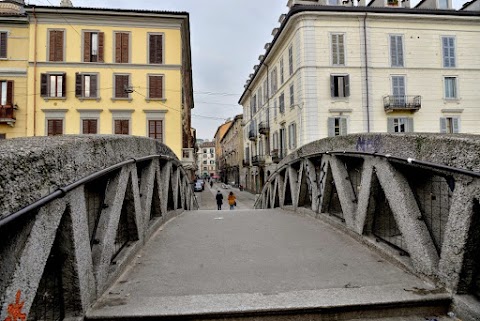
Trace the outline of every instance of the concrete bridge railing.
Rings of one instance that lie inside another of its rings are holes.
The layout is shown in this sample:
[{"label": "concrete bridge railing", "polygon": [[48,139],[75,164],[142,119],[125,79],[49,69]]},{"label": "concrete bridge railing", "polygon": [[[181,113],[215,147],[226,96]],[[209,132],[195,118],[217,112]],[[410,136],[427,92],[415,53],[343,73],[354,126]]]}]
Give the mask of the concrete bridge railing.
[{"label": "concrete bridge railing", "polygon": [[321,140],[303,147],[283,160],[264,186],[261,196],[256,204],[256,208],[282,208],[304,213],[330,221],[346,232],[387,254],[417,274],[433,279],[453,293],[468,294],[480,298],[480,136],[415,134],[417,135],[352,135]]},{"label": "concrete bridge railing", "polygon": [[174,154],[168,147],[148,138],[108,136],[65,136],[56,138],[35,138],[0,141],[0,297],[1,306],[0,319],[27,317],[33,319],[52,320],[82,317],[87,309],[123,271],[130,258],[135,255],[150,235],[171,218],[185,210],[198,209],[197,203],[187,174]]}]

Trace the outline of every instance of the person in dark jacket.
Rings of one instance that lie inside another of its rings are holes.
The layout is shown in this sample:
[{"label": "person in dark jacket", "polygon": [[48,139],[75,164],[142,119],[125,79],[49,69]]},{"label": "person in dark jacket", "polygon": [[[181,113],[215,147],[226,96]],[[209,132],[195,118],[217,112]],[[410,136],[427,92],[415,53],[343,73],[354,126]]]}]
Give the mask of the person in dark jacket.
[{"label": "person in dark jacket", "polygon": [[223,202],[223,196],[220,191],[219,189],[216,195],[217,209],[220,210],[221,210],[221,209]]}]

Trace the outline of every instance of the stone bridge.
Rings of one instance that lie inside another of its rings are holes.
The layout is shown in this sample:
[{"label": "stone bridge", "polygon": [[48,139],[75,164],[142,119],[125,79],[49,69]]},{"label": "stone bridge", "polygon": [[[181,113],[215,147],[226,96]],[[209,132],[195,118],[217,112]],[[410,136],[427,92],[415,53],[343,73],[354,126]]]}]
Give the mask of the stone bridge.
[{"label": "stone bridge", "polygon": [[[235,216],[226,217],[227,213],[197,211],[196,199],[181,164],[167,147],[145,138],[108,136],[81,136],[8,140],[0,143],[0,284],[1,320],[51,320],[74,319],[101,320],[130,319],[177,320],[308,320],[417,320],[420,301],[426,304],[422,313],[453,311],[464,320],[480,320],[480,140],[477,136],[420,134],[404,135],[365,134],[324,139],[303,147],[287,157],[269,178],[256,205],[257,211],[235,212]],[[160,299],[159,290],[169,294]],[[402,319],[389,317],[410,315]]]}]

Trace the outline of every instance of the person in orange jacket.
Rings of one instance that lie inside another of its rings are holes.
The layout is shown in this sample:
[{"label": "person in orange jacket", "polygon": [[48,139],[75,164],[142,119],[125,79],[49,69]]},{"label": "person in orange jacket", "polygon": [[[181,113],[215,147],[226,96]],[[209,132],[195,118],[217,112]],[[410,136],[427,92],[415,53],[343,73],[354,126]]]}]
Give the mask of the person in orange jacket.
[{"label": "person in orange jacket", "polygon": [[230,210],[234,210],[234,208],[236,205],[236,198],[234,194],[232,193],[234,192],[230,192],[228,196],[228,202],[230,206]]}]

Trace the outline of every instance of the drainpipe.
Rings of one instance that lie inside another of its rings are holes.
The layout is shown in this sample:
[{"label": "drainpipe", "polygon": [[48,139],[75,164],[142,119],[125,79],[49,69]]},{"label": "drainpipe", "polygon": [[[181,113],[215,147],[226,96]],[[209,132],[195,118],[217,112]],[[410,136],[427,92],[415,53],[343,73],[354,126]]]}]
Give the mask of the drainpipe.
[{"label": "drainpipe", "polygon": [[369,133],[371,132],[370,123],[370,106],[369,108],[370,101],[369,94],[370,96],[369,79],[369,72],[368,55],[367,34],[367,28],[366,21],[368,14],[369,13],[365,13],[364,20],[363,19],[364,40],[365,40],[364,47],[365,60],[366,78],[366,97],[367,119],[367,132]]},{"label": "drainpipe", "polygon": [[33,7],[34,27],[34,76],[33,97],[33,136],[36,136],[36,111],[37,97],[36,93],[37,83],[37,30],[38,22],[35,11],[35,6]]}]

